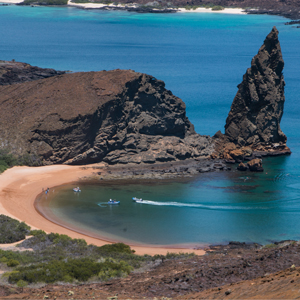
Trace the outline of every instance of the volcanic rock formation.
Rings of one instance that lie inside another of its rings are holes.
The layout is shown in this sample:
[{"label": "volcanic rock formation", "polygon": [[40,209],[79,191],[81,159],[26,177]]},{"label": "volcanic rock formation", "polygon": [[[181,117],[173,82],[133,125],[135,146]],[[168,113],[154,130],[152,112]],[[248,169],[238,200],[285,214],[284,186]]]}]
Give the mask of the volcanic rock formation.
[{"label": "volcanic rock formation", "polygon": [[0,60],[0,85],[7,85],[16,83],[23,82],[31,81],[39,79],[51,77],[57,75],[64,74],[64,71],[57,71],[53,69],[46,69],[33,66],[26,63],[11,61],[4,61]]},{"label": "volcanic rock formation", "polygon": [[284,95],[284,86],[285,84],[282,72],[284,63],[278,38],[278,31],[274,26],[272,30],[268,35],[258,53],[252,60],[250,69],[249,67],[243,77],[242,83],[238,85],[238,91],[233,101],[225,126],[225,134],[231,142],[240,146],[250,146],[255,149],[259,146],[265,146],[277,143],[284,146],[287,139],[280,127],[280,122],[282,117],[285,98]]},{"label": "volcanic rock formation", "polygon": [[6,86],[0,86],[0,126],[1,130],[0,141],[1,148],[8,148],[13,153],[21,155],[25,153],[35,155],[45,164],[61,163],[72,164],[85,164],[102,161],[110,163],[149,163],[181,160],[189,158],[207,157],[213,152],[213,143],[210,137],[196,134],[193,126],[186,117],[185,104],[165,88],[165,84],[151,76],[129,70],[115,70],[109,71],[65,74],[45,79]]}]

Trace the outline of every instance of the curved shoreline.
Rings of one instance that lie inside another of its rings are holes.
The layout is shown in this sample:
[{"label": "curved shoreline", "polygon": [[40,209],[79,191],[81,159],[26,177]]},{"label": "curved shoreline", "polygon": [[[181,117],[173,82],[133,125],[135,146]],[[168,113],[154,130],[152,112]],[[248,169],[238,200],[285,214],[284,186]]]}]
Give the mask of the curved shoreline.
[{"label": "curved shoreline", "polygon": [[[95,174],[94,168],[97,167],[97,172],[104,164],[96,164],[94,165],[80,166],[58,165],[35,167],[14,167],[5,171],[4,173],[0,174],[0,214],[6,215],[24,222],[34,229],[41,229],[48,233],[53,232],[61,234],[65,234],[73,238],[80,238],[86,240],[87,243],[101,246],[110,242],[103,239],[95,238],[64,227],[52,222],[41,215],[35,208],[34,204],[36,199],[43,189],[52,188],[65,184],[80,181],[78,180],[87,179]],[[158,254],[167,254],[167,252],[193,252],[198,255],[205,255],[205,250],[193,249],[186,245],[165,246],[141,245],[131,245],[138,255],[142,255],[147,254],[151,255]]]}]

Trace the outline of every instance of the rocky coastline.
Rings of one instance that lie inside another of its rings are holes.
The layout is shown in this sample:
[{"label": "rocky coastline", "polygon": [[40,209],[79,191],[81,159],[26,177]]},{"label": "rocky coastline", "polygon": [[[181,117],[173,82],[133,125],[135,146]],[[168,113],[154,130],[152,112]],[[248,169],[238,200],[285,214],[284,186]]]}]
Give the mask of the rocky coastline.
[{"label": "rocky coastline", "polygon": [[217,132],[213,137],[197,134],[186,116],[185,103],[166,89],[163,81],[158,80],[152,76],[128,70],[120,70],[93,72],[67,73],[50,69],[42,69],[22,63],[1,61],[0,86],[0,126],[2,130],[0,136],[1,148],[15,155],[33,155],[44,165],[57,164],[74,164],[79,165],[103,162],[109,165],[132,165],[132,172],[121,173],[122,168],[117,167],[116,177],[140,173],[142,177],[167,178],[177,176],[190,176],[200,173],[218,170],[231,170],[230,164],[239,163],[238,170],[262,171],[261,158],[265,156],[286,155],[292,153],[286,144],[287,139],[280,128],[284,105],[284,80],[282,72],[284,64],[278,38],[278,30],[274,27],[253,59],[250,67],[245,74],[234,99],[225,126],[225,133]]}]

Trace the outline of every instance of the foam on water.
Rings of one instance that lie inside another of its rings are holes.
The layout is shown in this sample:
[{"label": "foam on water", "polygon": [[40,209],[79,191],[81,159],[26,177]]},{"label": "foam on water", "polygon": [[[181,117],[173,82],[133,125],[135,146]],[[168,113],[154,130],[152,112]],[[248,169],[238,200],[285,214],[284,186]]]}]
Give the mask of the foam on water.
[{"label": "foam on water", "polygon": [[191,203],[170,202],[163,202],[148,200],[145,200],[137,202],[137,204],[142,204],[158,206],[166,206],[181,207],[194,208],[212,210],[237,210],[235,211],[242,210],[265,210],[270,209],[270,207],[256,206],[255,204],[250,206],[231,205],[219,204],[210,205],[212,204]]}]

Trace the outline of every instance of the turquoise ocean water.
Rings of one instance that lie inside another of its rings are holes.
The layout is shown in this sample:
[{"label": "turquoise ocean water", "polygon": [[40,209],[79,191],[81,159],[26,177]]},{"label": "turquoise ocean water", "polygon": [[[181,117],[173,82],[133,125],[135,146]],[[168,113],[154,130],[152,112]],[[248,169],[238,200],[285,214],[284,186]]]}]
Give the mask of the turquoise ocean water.
[{"label": "turquoise ocean water", "polygon": [[[212,135],[220,129],[224,132],[224,124],[239,83],[254,56],[273,26],[277,27],[280,33],[279,37],[285,62],[284,74],[286,82],[286,104],[281,126],[288,139],[288,145],[293,152],[291,156],[264,159],[265,172],[260,174],[233,172],[220,172],[201,175],[189,180],[180,181],[140,182],[119,184],[113,183],[82,185],[82,193],[76,196],[69,187],[56,188],[49,206],[51,213],[71,226],[116,240],[153,244],[179,244],[218,243],[233,240],[266,243],[276,240],[290,239],[300,239],[300,155],[299,146],[300,126],[299,122],[300,30],[283,24],[288,20],[278,16],[207,14],[188,13],[184,14],[142,14],[123,12],[88,11],[66,7],[22,7],[12,6],[0,6],[0,59],[21,61],[42,67],[48,67],[61,70],[88,71],[108,70],[118,68],[145,72],[165,81],[166,87],[185,102],[188,116],[198,133]],[[110,207],[104,204],[110,198],[121,200],[121,206]],[[134,195],[149,200],[146,204],[135,204],[130,200]]]}]

